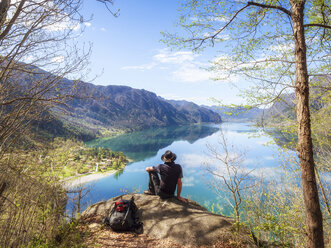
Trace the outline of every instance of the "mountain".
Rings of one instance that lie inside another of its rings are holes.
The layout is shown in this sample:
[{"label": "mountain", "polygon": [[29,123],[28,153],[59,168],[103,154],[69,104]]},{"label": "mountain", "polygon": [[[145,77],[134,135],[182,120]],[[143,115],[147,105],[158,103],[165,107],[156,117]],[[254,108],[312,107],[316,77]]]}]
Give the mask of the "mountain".
[{"label": "mountain", "polygon": [[194,123],[198,120],[200,122],[211,122],[211,120],[215,120],[212,122],[221,122],[221,116],[220,119],[215,119],[215,112],[205,107],[197,105],[197,104],[183,100],[164,100],[167,102],[183,113],[184,113],[187,118],[193,123]]},{"label": "mountain", "polygon": [[294,92],[289,94],[282,94],[277,101],[273,103],[271,107],[265,110],[264,117],[265,120],[270,123],[275,122],[281,122],[287,119],[293,120],[296,118],[295,111],[295,96]]},{"label": "mountain", "polygon": [[244,121],[251,121],[256,120],[261,117],[263,113],[263,109],[255,108],[248,110],[242,107],[230,108],[231,107],[217,106],[212,106],[208,107],[205,107],[219,114],[221,117],[223,121],[237,122]]},{"label": "mountain", "polygon": [[[17,91],[15,94],[23,99],[32,99],[36,94],[42,92],[41,98],[46,99],[41,104],[39,110],[43,117],[41,122],[36,115],[37,120],[33,121],[33,129],[42,136],[73,136],[81,139],[88,140],[100,135],[109,134],[122,130],[139,130],[144,128],[169,126],[174,125],[182,125],[206,122],[212,122],[217,123],[221,122],[221,117],[216,113],[190,102],[180,105],[174,101],[169,101],[161,98],[154,93],[141,89],[135,89],[130,87],[113,85],[105,86],[98,86],[93,84],[80,81],[74,81],[54,75],[37,67],[21,63],[22,70],[13,71],[14,78],[10,79],[13,85],[16,85]],[[74,96],[66,104],[66,108],[58,106],[54,107],[51,104],[47,105],[52,100],[48,100],[65,94],[72,95],[74,90]],[[10,111],[10,105],[7,109]]]},{"label": "mountain", "polygon": [[[310,78],[310,114],[325,112],[329,108],[330,104],[329,97],[329,86],[331,82],[331,75],[322,75]],[[296,119],[295,104],[295,92],[292,93],[282,94],[277,101],[273,103],[271,107],[265,111],[264,118],[270,123],[275,123],[279,122],[280,124],[287,120],[291,120],[292,121]]]},{"label": "mountain", "polygon": [[[69,92],[72,87],[79,93],[66,104],[67,108],[54,107],[43,113],[43,117],[42,121],[35,121],[32,129],[44,136],[73,136],[85,140],[89,140],[101,135],[108,134],[122,130],[138,130],[151,127],[161,127],[173,125],[182,125],[206,122],[221,123],[221,117],[216,113],[192,103],[186,102],[185,107],[181,107],[158,96],[155,93],[144,90],[136,89],[130,87],[113,85],[105,86],[99,86],[89,83],[73,81],[63,78],[60,81],[53,90],[48,93],[47,97],[51,97],[56,94],[65,92]],[[19,72],[20,84],[23,92],[27,92],[28,88],[35,85],[42,87],[43,83],[47,84],[47,80],[57,77],[39,68],[35,67],[29,69],[34,73]]]},{"label": "mountain", "polygon": [[196,105],[191,110],[186,108],[178,108],[174,105],[160,98],[154,93],[144,90],[135,89],[130,87],[113,85],[105,86],[97,86],[92,84],[80,82],[78,86],[80,90],[89,94],[89,98],[85,99],[74,99],[69,102],[70,109],[69,118],[63,117],[71,122],[97,126],[110,127],[121,129],[127,129],[136,130],[149,127],[156,127],[174,125],[180,125],[193,123],[210,122],[222,122],[219,115]]}]

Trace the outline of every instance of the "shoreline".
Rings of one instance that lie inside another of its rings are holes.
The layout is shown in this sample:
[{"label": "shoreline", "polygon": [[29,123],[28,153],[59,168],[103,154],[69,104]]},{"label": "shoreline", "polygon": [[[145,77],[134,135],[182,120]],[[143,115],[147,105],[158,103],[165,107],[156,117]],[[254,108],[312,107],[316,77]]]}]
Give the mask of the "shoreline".
[{"label": "shoreline", "polygon": [[118,171],[114,170],[116,171],[102,172],[95,173],[84,175],[83,175],[77,178],[69,179],[63,181],[63,187],[66,189],[68,189],[81,185],[91,182],[96,181],[111,175],[115,174]]}]

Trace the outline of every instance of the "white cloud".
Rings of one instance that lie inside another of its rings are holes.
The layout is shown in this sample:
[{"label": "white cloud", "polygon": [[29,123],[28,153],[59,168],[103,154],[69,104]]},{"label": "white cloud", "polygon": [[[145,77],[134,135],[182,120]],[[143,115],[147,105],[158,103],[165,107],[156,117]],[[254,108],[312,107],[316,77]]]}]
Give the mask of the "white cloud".
[{"label": "white cloud", "polygon": [[173,72],[173,79],[174,81],[187,82],[196,82],[209,80],[212,76],[212,73],[203,69],[199,68],[197,65],[188,63],[183,65],[179,68],[179,69]]},{"label": "white cloud", "polygon": [[258,168],[252,171],[253,172],[249,175],[259,178],[263,177],[263,178],[267,179],[271,180],[270,179],[279,177],[283,172],[280,168],[276,167],[265,167],[263,168]]},{"label": "white cloud", "polygon": [[186,187],[190,187],[194,186],[195,178],[192,176],[188,177],[183,177],[183,186]]},{"label": "white cloud", "polygon": [[235,68],[240,68],[241,64],[240,66],[235,60],[234,62],[230,56],[226,54],[222,54],[213,60],[213,63],[216,69],[214,72],[213,79],[219,80],[223,80],[227,82],[235,83],[239,81],[240,77],[230,72]]},{"label": "white cloud", "polygon": [[86,27],[90,27],[92,24],[89,22],[84,22],[84,24]]},{"label": "white cloud", "polygon": [[224,16],[213,16],[215,17],[200,18],[200,19],[196,17],[192,17],[188,18],[193,22],[195,22],[206,23],[211,21],[214,22],[220,22],[225,23],[230,21],[230,17]]},{"label": "white cloud", "polygon": [[215,17],[211,18],[211,21],[222,22],[226,23],[230,21],[230,17],[225,16],[221,16],[219,17]]},{"label": "white cloud", "polygon": [[275,160],[275,157],[273,156],[264,156],[264,160]]},{"label": "white cloud", "polygon": [[242,164],[247,165],[254,165],[256,162],[256,160],[252,159],[245,159],[242,163]]},{"label": "white cloud", "polygon": [[149,70],[157,66],[162,69],[168,69],[168,67],[164,67],[163,64],[182,65],[187,64],[185,63],[193,61],[196,56],[192,52],[188,51],[171,52],[167,49],[161,49],[157,54],[153,56],[153,61],[150,63],[140,65],[126,66],[125,66],[120,69],[127,70]]},{"label": "white cloud", "polygon": [[[48,13],[47,17],[40,26],[45,30],[50,32],[68,30],[70,29],[75,31],[79,29],[80,25],[79,21],[75,21],[70,18],[67,13],[62,13],[58,12],[48,11],[51,9],[56,10],[59,8],[60,4],[53,1],[36,0],[34,1],[27,1],[23,6],[24,11],[30,15],[30,18],[27,19],[21,24],[27,27],[31,27],[31,26],[36,24],[36,20],[40,18],[44,10]],[[7,15],[10,20],[15,14],[19,5],[23,1],[19,0],[12,0]]]},{"label": "white cloud", "polygon": [[230,39],[230,35],[224,34],[222,34],[219,38],[223,40],[229,40]]},{"label": "white cloud", "polygon": [[120,69],[124,70],[139,70],[143,71],[153,69],[156,65],[156,63],[152,62],[154,63],[140,65],[136,66],[125,66]]},{"label": "white cloud", "polygon": [[102,31],[105,32],[107,31],[107,29],[103,27],[99,29]]},{"label": "white cloud", "polygon": [[159,53],[153,56],[154,60],[155,60],[161,63],[181,64],[188,61],[193,61],[194,59],[197,55],[195,55],[190,51],[185,51],[171,52],[167,49],[161,49]]},{"label": "white cloud", "polygon": [[271,50],[277,52],[293,52],[294,48],[294,44],[292,43],[282,43],[284,44],[273,45],[268,48]]},{"label": "white cloud", "polygon": [[[173,67],[172,80],[176,82],[192,83],[209,80],[211,78],[216,76],[211,72],[201,68],[202,67],[208,67],[210,64],[198,62],[197,58],[199,55],[195,54],[191,51],[184,51],[172,52],[168,49],[162,49],[157,52],[153,57],[153,61],[150,63],[139,65],[125,66],[120,69],[127,70],[141,70],[143,71],[152,69],[156,67],[159,69],[166,69],[171,70],[171,67]],[[163,66],[166,65],[166,67]]]},{"label": "white cloud", "polygon": [[51,62],[57,63],[60,63],[64,61],[64,56],[58,56],[53,58],[52,57]]},{"label": "white cloud", "polygon": [[61,31],[70,29],[76,31],[80,28],[80,23],[76,22],[66,21],[62,21],[64,22],[60,22],[54,23],[45,27],[46,30],[49,31]]},{"label": "white cloud", "polygon": [[27,63],[29,63],[33,62],[36,58],[36,57],[32,55],[30,55],[23,57],[22,60],[23,61]]},{"label": "white cloud", "polygon": [[[201,68],[200,67],[202,64],[196,61],[197,55],[190,51],[171,52],[167,49],[162,49],[153,58],[160,63],[164,63],[171,64],[178,66],[176,70],[172,74],[173,80],[177,82],[187,82],[192,83],[209,80],[213,76],[211,72],[208,71]],[[205,63],[204,66],[208,66]]]},{"label": "white cloud", "polygon": [[198,154],[182,154],[179,162],[181,163],[184,168],[196,168],[203,167],[206,162],[209,161],[209,158],[206,156]]}]

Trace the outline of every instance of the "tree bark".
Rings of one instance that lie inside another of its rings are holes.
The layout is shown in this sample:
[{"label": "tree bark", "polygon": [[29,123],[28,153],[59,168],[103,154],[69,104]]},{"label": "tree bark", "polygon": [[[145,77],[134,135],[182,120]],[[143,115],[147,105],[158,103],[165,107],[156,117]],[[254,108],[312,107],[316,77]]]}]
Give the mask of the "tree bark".
[{"label": "tree bark", "polygon": [[292,11],[291,18],[292,18],[295,43],[296,78],[295,86],[296,104],[296,111],[298,127],[298,151],[300,162],[301,175],[304,201],[306,210],[306,227],[308,239],[307,247],[312,248],[324,248],[323,231],[323,222],[319,199],[315,173],[315,167],[313,153],[313,147],[311,135],[310,115],[309,104],[309,83],[306,56],[306,49],[303,18],[304,18],[304,10],[305,0],[290,0]]},{"label": "tree bark", "polygon": [[5,182],[1,182],[0,185],[0,213],[1,213],[4,202],[4,198],[2,196],[3,193],[7,187],[7,183]]},{"label": "tree bark", "polygon": [[0,0],[0,28],[1,28],[5,21],[7,16],[8,9],[10,4],[10,0]]}]

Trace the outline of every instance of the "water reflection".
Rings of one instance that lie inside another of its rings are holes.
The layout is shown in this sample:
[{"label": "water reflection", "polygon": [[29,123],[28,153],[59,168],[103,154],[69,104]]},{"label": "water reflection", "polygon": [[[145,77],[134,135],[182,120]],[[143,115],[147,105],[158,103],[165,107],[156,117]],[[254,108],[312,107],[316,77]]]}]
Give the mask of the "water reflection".
[{"label": "water reflection", "polygon": [[[138,188],[142,190],[147,189],[148,179],[148,175],[144,169],[148,166],[152,166],[161,163],[161,156],[167,149],[171,150],[177,154],[177,158],[176,162],[182,165],[184,177],[183,182],[182,197],[188,197],[204,206],[210,206],[213,204],[219,204],[223,209],[223,214],[229,214],[231,209],[227,207],[227,202],[216,195],[209,185],[211,177],[206,172],[205,165],[208,164],[218,166],[222,166],[211,157],[206,145],[218,147],[220,138],[219,125],[192,125],[188,126],[172,127],[150,129],[123,135],[110,139],[100,139],[89,143],[88,146],[100,146],[107,147],[113,150],[122,151],[129,157],[136,161],[125,167],[125,169],[113,175],[101,179],[94,184],[90,194],[86,199],[90,204],[122,194],[124,189],[131,191]],[[240,150],[244,150],[246,154],[246,158],[243,162],[243,167],[249,171],[254,168],[256,169],[249,175],[252,177],[257,177],[263,174],[267,180],[275,175],[279,178],[280,172],[277,168],[280,163],[278,153],[278,146],[274,144],[267,146],[263,145],[272,142],[272,138],[263,133],[260,129],[253,127],[246,123],[223,123],[222,126],[223,131],[230,143]],[[229,151],[231,154],[236,151],[231,148]],[[224,174],[221,167],[217,171]]]},{"label": "water reflection", "polygon": [[114,175],[114,177],[117,181],[119,177],[124,173],[124,169],[119,169],[121,170],[116,171]]},{"label": "water reflection", "polygon": [[187,141],[192,144],[199,139],[209,136],[219,130],[218,126],[206,125],[188,125],[184,126],[177,126],[158,128],[148,129],[144,130],[121,135],[113,138],[108,138],[98,139],[87,143],[88,146],[97,147],[104,147],[109,148],[115,151],[122,151],[128,157],[136,162],[155,156],[159,150],[172,144],[173,142],[181,140]]}]

